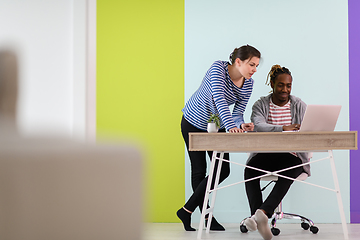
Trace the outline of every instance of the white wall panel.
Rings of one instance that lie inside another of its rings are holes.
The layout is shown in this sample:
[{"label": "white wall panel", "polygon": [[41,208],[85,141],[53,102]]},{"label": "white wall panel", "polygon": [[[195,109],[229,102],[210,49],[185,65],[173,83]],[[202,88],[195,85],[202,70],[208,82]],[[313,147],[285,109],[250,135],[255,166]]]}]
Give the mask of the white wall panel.
[{"label": "white wall panel", "polygon": [[9,48],[15,51],[19,59],[19,84],[18,124],[21,131],[25,134],[50,134],[83,138],[85,135],[86,115],[86,53],[87,49],[86,40],[87,7],[86,0],[66,0],[62,1],[52,0],[48,1],[32,0],[28,1],[18,0],[9,1],[3,0],[0,4],[0,48]]}]

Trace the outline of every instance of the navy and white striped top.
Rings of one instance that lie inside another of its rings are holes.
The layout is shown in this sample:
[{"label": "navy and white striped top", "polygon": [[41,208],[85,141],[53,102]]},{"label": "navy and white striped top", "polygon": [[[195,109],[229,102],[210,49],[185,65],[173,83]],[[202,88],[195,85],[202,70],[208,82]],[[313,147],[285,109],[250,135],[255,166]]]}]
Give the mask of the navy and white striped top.
[{"label": "navy and white striped top", "polygon": [[[198,128],[205,131],[207,130],[207,121],[212,113],[219,114],[221,121],[220,129],[225,127],[228,130],[235,127],[240,128],[241,124],[244,123],[243,114],[252,92],[254,82],[252,78],[245,80],[242,88],[237,87],[233,82],[230,77],[228,69],[228,62],[224,61],[215,61],[206,73],[200,86],[187,102],[182,110],[184,117],[189,123]],[[231,113],[229,107],[229,105],[235,104],[232,115]]]}]

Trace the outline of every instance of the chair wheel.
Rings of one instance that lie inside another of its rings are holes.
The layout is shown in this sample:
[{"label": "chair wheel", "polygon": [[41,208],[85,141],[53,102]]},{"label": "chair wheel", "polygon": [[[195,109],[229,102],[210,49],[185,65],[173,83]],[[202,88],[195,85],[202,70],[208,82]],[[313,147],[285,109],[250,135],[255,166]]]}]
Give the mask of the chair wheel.
[{"label": "chair wheel", "polygon": [[275,236],[279,235],[280,233],[280,229],[273,227],[271,229],[272,234]]},{"label": "chair wheel", "polygon": [[303,223],[302,221],[301,226],[304,230],[308,230],[310,226],[308,223],[304,222]]},{"label": "chair wheel", "polygon": [[315,226],[311,226],[310,229],[310,231],[314,234],[318,233],[319,229]]},{"label": "chair wheel", "polygon": [[245,225],[240,225],[240,231],[243,233],[247,233],[248,231],[248,230]]}]

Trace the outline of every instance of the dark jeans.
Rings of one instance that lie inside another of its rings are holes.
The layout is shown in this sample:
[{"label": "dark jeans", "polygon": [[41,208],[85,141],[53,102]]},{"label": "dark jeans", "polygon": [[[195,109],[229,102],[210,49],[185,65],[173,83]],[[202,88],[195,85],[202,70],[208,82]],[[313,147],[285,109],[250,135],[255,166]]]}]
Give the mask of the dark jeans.
[{"label": "dark jeans", "polygon": [[[189,151],[188,152],[191,164],[191,180],[192,188],[194,192],[184,206],[188,210],[193,212],[198,205],[201,211],[202,209],[206,188],[208,177],[206,177],[206,151]],[[182,134],[186,145],[187,149],[189,149],[189,132],[207,132],[197,128],[192,125],[182,116],[181,127]],[[222,164],[219,183],[228,177],[230,173],[230,167],[228,162],[223,162]],[[224,159],[229,160],[229,153],[224,153]],[[216,160],[215,167],[215,172],[216,174],[218,164],[218,160]],[[207,151],[207,153],[211,159],[212,155],[212,151]],[[215,176],[214,176],[211,187],[212,190],[214,185],[215,180]],[[225,132],[225,129],[220,129],[219,132]]]},{"label": "dark jeans", "polygon": [[[264,209],[270,219],[275,209],[283,199],[290,187],[293,182],[294,181],[279,177],[274,186],[272,190],[264,202],[263,201],[261,189],[260,184],[260,179],[253,180],[245,183],[245,186],[251,212],[251,215],[253,215],[257,209]],[[297,165],[302,163],[301,159],[289,153],[259,153],[251,159],[247,165],[255,167],[261,169],[271,171],[275,171]],[[299,176],[303,171],[303,167],[298,167],[293,169],[278,173],[289,177],[295,178]],[[255,170],[249,168],[245,168],[244,173],[244,178],[249,179],[265,174],[265,173]]]}]

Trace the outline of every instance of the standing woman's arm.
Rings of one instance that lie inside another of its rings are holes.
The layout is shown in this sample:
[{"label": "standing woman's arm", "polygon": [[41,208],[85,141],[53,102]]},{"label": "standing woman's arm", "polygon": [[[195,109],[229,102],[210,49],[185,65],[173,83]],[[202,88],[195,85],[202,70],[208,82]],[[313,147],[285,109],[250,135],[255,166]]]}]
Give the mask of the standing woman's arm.
[{"label": "standing woman's arm", "polygon": [[232,116],[227,102],[226,102],[224,94],[225,90],[225,84],[226,72],[224,68],[220,63],[216,62],[218,64],[214,64],[210,72],[210,81],[212,94],[214,101],[216,107],[219,113],[221,121],[224,123],[226,129],[228,130],[236,127],[234,120]]},{"label": "standing woman's arm", "polygon": [[254,80],[250,79],[246,81],[250,81],[249,83],[243,86],[242,90],[245,92],[235,104],[232,115],[234,120],[237,127],[240,128],[243,123],[245,123],[243,116],[244,113],[248,102],[252,93],[253,85],[253,81]]},{"label": "standing woman's arm", "polygon": [[245,111],[246,104],[248,101],[248,99],[247,98],[245,105],[245,106],[243,106],[243,102],[236,102],[234,107],[232,116],[233,116],[234,121],[236,125],[236,127],[241,128],[241,126],[244,122],[245,123],[243,116],[244,111]]}]

